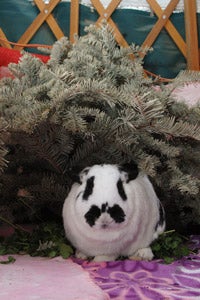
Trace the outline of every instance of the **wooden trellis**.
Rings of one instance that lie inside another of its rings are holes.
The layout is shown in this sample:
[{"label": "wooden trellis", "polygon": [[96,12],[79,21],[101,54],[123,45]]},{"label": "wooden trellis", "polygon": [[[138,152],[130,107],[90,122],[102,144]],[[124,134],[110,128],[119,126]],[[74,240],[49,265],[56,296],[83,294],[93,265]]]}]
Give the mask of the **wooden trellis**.
[{"label": "wooden trellis", "polygon": [[[169,19],[180,0],[171,0],[165,9],[163,11],[162,9],[156,0],[146,0],[158,19],[156,23],[145,39],[142,45],[144,47],[151,47],[164,27],[168,33],[183,55],[186,58],[188,69],[195,70],[200,70],[200,63],[198,43],[198,29],[196,11],[196,0],[184,0],[185,24],[186,38],[185,42],[182,37]],[[62,0],[51,0],[47,1],[39,0],[34,0],[40,12],[35,19],[20,38],[14,48],[20,50],[24,48],[25,46],[31,39],[43,23],[46,22],[54,34],[57,39],[61,38],[64,34],[62,30],[57,23],[52,14],[54,9]],[[128,47],[128,44],[115,23],[112,19],[112,14],[119,5],[122,0],[111,0],[107,8],[104,8],[100,0],[91,0],[91,3],[99,15],[99,17],[95,24],[100,24],[103,19],[105,19],[113,29],[116,40],[121,46]],[[79,34],[79,0],[71,0],[70,15],[70,39],[73,43],[75,34]],[[10,48],[10,44],[7,40],[2,30],[0,28],[0,43],[2,46]]]}]

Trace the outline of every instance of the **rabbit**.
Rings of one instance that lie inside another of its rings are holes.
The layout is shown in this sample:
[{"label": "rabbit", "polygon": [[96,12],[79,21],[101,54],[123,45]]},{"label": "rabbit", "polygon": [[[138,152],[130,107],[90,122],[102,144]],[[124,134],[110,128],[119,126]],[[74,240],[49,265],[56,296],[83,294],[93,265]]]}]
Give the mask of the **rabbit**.
[{"label": "rabbit", "polygon": [[146,175],[139,171],[137,166],[133,161],[132,163],[121,165],[107,164],[95,165],[83,169],[80,173],[77,181],[72,186],[63,206],[63,222],[66,236],[76,249],[76,258],[87,259],[93,257],[93,261],[111,261],[115,260],[120,256],[124,256],[130,258],[138,257],[139,259],[150,260],[154,257],[150,245],[165,229],[165,214],[163,206],[157,197],[153,187],[150,181]]}]

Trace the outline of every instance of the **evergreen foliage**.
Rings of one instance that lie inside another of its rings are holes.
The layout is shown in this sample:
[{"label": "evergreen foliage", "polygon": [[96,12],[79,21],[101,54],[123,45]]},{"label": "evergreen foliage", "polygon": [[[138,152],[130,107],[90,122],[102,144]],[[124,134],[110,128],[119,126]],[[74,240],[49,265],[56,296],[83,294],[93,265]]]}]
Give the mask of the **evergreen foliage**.
[{"label": "evergreen foliage", "polygon": [[5,167],[6,162],[4,156],[5,158],[5,156],[7,152],[5,148],[4,147],[3,142],[0,138],[0,172],[2,172],[4,167]]},{"label": "evergreen foliage", "polygon": [[[4,168],[6,165],[5,155],[7,154],[7,151],[3,142],[3,136],[5,133],[5,129],[6,127],[3,121],[3,120],[0,119],[0,174],[2,173]],[[1,191],[1,187],[0,185],[0,189]]]},{"label": "evergreen foliage", "polygon": [[[73,46],[66,37],[57,41],[53,47],[49,62],[45,65],[40,60],[25,53],[18,64],[10,64],[9,68],[14,75],[14,79],[7,78],[0,81],[0,116],[7,124],[6,146],[9,151],[6,158],[10,163],[1,177],[0,183],[4,188],[0,192],[0,216],[16,222],[44,219],[48,212],[60,216],[61,207],[73,180],[74,171],[96,163],[121,163],[133,160],[137,163],[141,171],[149,175],[167,211],[170,227],[184,227],[192,222],[200,224],[199,190],[200,186],[200,146],[200,106],[189,108],[186,104],[177,102],[172,95],[174,88],[190,80],[200,80],[200,73],[182,73],[169,85],[162,85],[158,88],[158,78],[154,79],[144,76],[142,61],[138,54],[142,50],[132,45],[128,48],[122,48],[117,45],[109,28],[104,24],[100,29],[89,25],[86,35],[77,39]],[[0,169],[2,166],[3,157],[0,149]],[[135,56],[134,60],[129,59],[131,55]],[[175,217],[176,224],[172,224]]]}]

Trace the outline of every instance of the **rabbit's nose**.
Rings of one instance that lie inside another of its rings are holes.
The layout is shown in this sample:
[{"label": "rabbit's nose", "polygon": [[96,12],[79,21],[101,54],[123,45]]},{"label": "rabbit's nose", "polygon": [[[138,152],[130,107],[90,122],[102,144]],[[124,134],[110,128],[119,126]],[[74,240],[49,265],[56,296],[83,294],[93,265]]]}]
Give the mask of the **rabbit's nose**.
[{"label": "rabbit's nose", "polygon": [[108,224],[107,223],[103,223],[101,226],[102,229],[104,229],[108,228]]}]

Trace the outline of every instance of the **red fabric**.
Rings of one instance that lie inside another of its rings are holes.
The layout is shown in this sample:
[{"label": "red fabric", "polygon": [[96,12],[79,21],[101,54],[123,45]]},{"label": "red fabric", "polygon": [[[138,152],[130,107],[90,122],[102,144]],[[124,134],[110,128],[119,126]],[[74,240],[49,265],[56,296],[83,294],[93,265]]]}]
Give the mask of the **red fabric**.
[{"label": "red fabric", "polygon": [[2,66],[0,66],[0,79],[5,77],[9,77],[14,78],[13,74],[9,71],[8,67]]},{"label": "red fabric", "polygon": [[[22,55],[20,52],[21,51],[6,48],[2,47],[0,47],[0,66],[8,66],[8,64],[12,62],[13,63],[18,63],[19,59]],[[49,60],[49,56],[37,54],[30,53],[33,55],[37,57],[43,61],[45,63]]]}]

